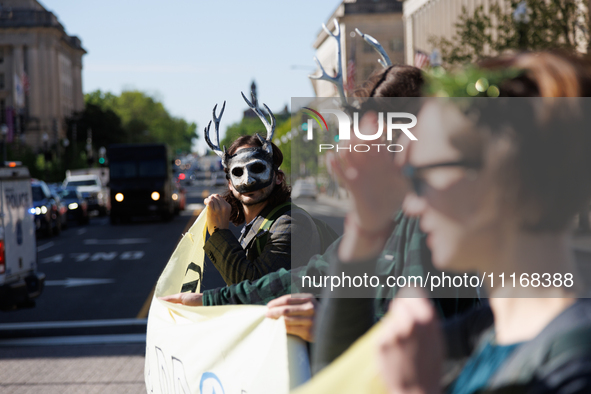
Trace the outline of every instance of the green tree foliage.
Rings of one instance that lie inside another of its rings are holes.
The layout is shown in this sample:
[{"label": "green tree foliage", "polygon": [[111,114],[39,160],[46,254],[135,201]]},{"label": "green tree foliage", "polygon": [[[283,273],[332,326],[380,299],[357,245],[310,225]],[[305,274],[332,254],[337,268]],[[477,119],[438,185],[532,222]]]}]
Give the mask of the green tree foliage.
[{"label": "green tree foliage", "polygon": [[[191,151],[192,140],[199,137],[196,133],[197,127],[195,123],[190,123],[182,119],[170,115],[162,103],[155,98],[145,93],[138,91],[123,91],[120,96],[98,90],[85,95],[86,107],[84,113],[91,112],[97,107],[101,109],[104,119],[96,123],[98,134],[103,134],[107,140],[104,145],[119,142],[136,143],[167,143],[173,150]],[[102,122],[106,122],[107,118],[114,124],[111,113],[115,114],[120,120],[120,132],[106,131],[100,127]],[[93,139],[99,138],[95,128],[85,124],[93,130]],[[98,120],[92,117],[93,121]]]},{"label": "green tree foliage", "polygon": [[523,0],[499,0],[490,6],[488,12],[484,5],[476,7],[473,13],[469,13],[465,7],[455,26],[455,35],[452,40],[438,37],[430,37],[430,43],[441,51],[444,66],[451,66],[472,63],[489,55],[496,55],[511,50],[535,50],[562,49],[571,51],[586,43],[589,35],[586,8],[581,8],[578,0],[526,0],[527,14],[516,18],[514,14]]}]

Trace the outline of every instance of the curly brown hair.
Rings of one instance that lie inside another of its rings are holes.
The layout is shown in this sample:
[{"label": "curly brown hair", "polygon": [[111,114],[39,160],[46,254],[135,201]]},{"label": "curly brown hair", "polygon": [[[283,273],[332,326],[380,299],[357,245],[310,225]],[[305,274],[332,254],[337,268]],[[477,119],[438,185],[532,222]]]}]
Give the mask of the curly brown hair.
[{"label": "curly brown hair", "polygon": [[[283,155],[281,151],[276,145],[271,142],[273,153],[273,168],[275,175],[283,178],[281,184],[275,186],[271,194],[267,200],[267,204],[271,206],[276,206],[285,202],[289,201],[291,193],[291,188],[287,184],[285,174],[279,169],[283,161]],[[233,194],[229,188],[223,195],[223,198],[230,204],[232,208],[230,220],[234,225],[239,225],[245,222],[244,210],[241,202]],[[242,136],[235,140],[230,146],[227,152],[228,155],[234,155],[239,147],[248,146],[254,146],[261,147],[262,143],[255,134],[250,136]],[[228,181],[230,178],[228,168],[224,168]]]}]

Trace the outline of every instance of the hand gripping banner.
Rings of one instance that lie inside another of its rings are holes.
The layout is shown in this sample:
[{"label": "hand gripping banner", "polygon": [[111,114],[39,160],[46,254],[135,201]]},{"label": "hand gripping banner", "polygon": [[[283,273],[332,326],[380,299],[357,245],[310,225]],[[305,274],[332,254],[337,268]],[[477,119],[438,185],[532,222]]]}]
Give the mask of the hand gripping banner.
[{"label": "hand gripping banner", "polygon": [[190,307],[161,301],[158,297],[186,291],[199,292],[203,267],[206,220],[206,214],[204,210],[177,246],[158,281],[149,311],[146,343],[145,380],[148,393],[169,394],[225,394],[288,393],[290,389],[309,379],[310,372],[306,346],[303,342],[291,336],[286,336],[284,319],[274,320],[265,318],[266,306],[247,306]]}]

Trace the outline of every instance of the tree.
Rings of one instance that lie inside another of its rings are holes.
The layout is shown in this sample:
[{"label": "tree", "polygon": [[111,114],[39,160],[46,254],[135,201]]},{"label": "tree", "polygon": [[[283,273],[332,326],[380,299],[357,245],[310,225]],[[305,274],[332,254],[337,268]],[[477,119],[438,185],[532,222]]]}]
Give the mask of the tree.
[{"label": "tree", "polygon": [[499,0],[486,9],[484,5],[476,7],[471,15],[464,6],[458,23],[455,24],[456,31],[452,40],[432,36],[428,41],[441,51],[444,66],[472,63],[488,55],[493,56],[511,50],[538,50],[561,49],[572,51],[585,46],[589,38],[587,5],[579,0]]},{"label": "tree", "polygon": [[196,124],[170,115],[162,103],[155,98],[140,91],[123,91],[120,96],[98,90],[85,95],[86,107],[97,106],[107,113],[111,111],[119,117],[123,131],[118,142],[139,143],[165,143],[175,150],[190,152],[193,140],[198,138]]}]

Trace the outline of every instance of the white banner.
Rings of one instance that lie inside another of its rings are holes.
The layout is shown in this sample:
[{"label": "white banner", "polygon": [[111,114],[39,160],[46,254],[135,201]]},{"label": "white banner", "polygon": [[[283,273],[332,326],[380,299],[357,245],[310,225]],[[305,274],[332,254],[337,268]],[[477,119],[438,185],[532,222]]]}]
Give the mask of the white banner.
[{"label": "white banner", "polygon": [[148,393],[251,394],[281,394],[309,379],[310,373],[307,349],[303,341],[286,335],[284,321],[265,318],[266,306],[245,306],[191,307],[160,301],[158,297],[179,293],[183,287],[200,291],[201,275],[203,271],[205,218],[205,209],[189,231],[181,240],[158,281],[148,317],[145,369],[146,388]]}]

